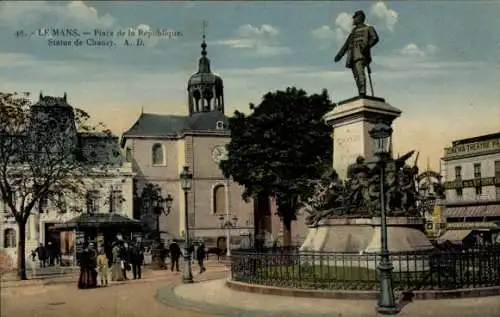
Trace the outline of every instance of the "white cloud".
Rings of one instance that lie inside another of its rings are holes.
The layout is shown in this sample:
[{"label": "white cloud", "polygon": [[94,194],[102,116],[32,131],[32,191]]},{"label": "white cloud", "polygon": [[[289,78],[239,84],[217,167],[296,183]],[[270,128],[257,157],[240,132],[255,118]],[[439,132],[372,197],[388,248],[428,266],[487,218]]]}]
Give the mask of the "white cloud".
[{"label": "white cloud", "polygon": [[311,32],[313,36],[314,37],[319,40],[330,40],[335,37],[335,34],[333,30],[327,25],[324,25],[320,27],[311,31]]},{"label": "white cloud", "polygon": [[394,30],[394,27],[398,20],[398,16],[399,16],[397,12],[393,10],[388,8],[388,7],[384,2],[380,1],[372,5],[371,10],[371,15],[382,21],[389,30],[392,31]]},{"label": "white cloud", "polygon": [[66,26],[79,27],[108,28],[116,26],[117,21],[114,17],[108,14],[99,14],[95,8],[87,5],[82,1],[72,1],[66,5],[59,5],[46,1],[27,1],[25,2],[6,2],[0,3],[0,23],[6,27],[12,28],[27,27],[48,27],[45,21],[52,21],[50,27],[57,27]]},{"label": "white cloud", "polygon": [[244,24],[239,27],[236,32],[237,35],[243,37],[253,37],[266,36],[275,37],[279,34],[279,30],[272,26],[267,24],[264,24],[259,27],[258,26],[254,26],[250,24]]},{"label": "white cloud", "polygon": [[273,26],[268,24],[264,24],[260,26],[254,26],[250,24],[245,24],[240,26],[235,32],[235,37],[227,39],[212,42],[212,44],[219,45],[224,45],[236,49],[248,50],[259,56],[277,56],[287,54],[292,50],[288,47],[275,44],[277,36],[281,33],[278,29]]},{"label": "white cloud", "polygon": [[323,25],[311,31],[311,35],[317,40],[320,41],[322,48],[326,48],[331,46],[334,43],[341,45],[347,37],[352,28],[352,16],[345,12],[342,12],[335,17],[334,24],[334,29],[327,25]]},{"label": "white cloud", "polygon": [[404,48],[400,50],[401,55],[408,56],[418,56],[422,57],[425,56],[432,55],[436,52],[437,48],[436,46],[430,44],[426,45],[423,49],[419,47],[417,46],[419,45],[412,43],[408,43]]},{"label": "white cloud", "polygon": [[336,26],[342,30],[344,32],[348,33],[351,31],[352,27],[352,16],[349,14],[345,12],[341,12],[343,13],[338,14],[335,20],[335,26]]}]

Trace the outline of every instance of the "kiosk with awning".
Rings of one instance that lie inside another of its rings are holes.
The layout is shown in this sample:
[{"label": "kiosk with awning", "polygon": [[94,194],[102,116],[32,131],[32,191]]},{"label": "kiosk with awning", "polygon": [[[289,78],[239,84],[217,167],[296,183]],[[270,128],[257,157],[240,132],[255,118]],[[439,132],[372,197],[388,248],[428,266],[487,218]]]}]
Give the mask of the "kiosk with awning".
[{"label": "kiosk with awning", "polygon": [[67,244],[73,246],[73,253],[76,259],[78,259],[85,243],[93,242],[98,246],[104,247],[107,253],[109,253],[111,244],[116,238],[119,233],[124,237],[131,236],[141,232],[142,225],[140,221],[133,219],[114,213],[97,213],[93,214],[85,213],[77,216],[63,223],[54,225],[50,228],[64,232],[69,232]]}]

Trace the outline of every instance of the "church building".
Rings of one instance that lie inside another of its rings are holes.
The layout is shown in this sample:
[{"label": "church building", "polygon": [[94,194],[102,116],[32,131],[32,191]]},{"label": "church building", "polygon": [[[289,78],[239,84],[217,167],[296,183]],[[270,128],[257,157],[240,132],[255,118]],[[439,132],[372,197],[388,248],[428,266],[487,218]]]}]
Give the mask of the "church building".
[{"label": "church building", "polygon": [[[228,126],[228,119],[225,114],[223,81],[220,76],[212,72],[209,58],[207,56],[207,44],[203,35],[201,56],[198,63],[198,71],[189,78],[187,85],[187,116],[162,114],[142,113],[130,129],[123,134],[121,144],[132,164],[136,183],[136,195],[140,196],[143,186],[148,183],[159,185],[162,190],[162,196],[173,195],[172,210],[167,216],[160,216],[160,230],[163,239],[183,238],[184,234],[184,193],[181,187],[180,174],[184,165],[188,165],[193,177],[193,184],[188,196],[188,219],[190,234],[193,238],[205,240],[207,246],[214,245],[225,247],[226,230],[222,228],[222,223],[229,221],[233,222],[232,243],[237,244],[244,238],[253,234],[253,204],[242,200],[243,187],[225,178],[217,164],[227,156],[225,145],[230,142],[230,132]],[[147,212],[140,210],[142,217]]]}]

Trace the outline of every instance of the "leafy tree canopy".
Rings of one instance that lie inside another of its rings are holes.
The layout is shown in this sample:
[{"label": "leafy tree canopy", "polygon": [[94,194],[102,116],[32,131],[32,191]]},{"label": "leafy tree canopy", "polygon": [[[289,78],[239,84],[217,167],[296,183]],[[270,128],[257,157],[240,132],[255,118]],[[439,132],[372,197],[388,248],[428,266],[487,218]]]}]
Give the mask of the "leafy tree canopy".
[{"label": "leafy tree canopy", "polygon": [[37,206],[41,211],[49,200],[56,209],[80,211],[88,189],[95,184],[92,174],[106,172],[107,168],[119,162],[119,151],[111,151],[110,130],[102,130],[102,123],[95,127],[88,123],[89,115],[82,110],[73,108],[66,103],[66,97],[60,98],[40,95],[40,101],[33,106],[26,93],[0,93],[0,200],[7,205],[7,213],[14,217],[18,225],[19,236],[18,249],[18,275],[20,279],[26,279],[25,246],[25,231],[27,220]]},{"label": "leafy tree canopy", "polygon": [[[96,133],[101,136],[110,136],[109,130],[101,130],[102,124],[93,127],[88,121],[90,117],[85,111],[73,108],[52,97],[46,97],[48,104],[38,105],[32,105],[27,93],[0,93],[0,199],[6,203],[10,212],[18,222],[25,223],[39,200],[50,195],[57,207],[68,207],[57,197],[72,196],[76,199],[85,193],[85,181],[89,174],[97,168],[106,168],[109,162],[100,160],[98,156],[94,155],[95,149],[90,152],[86,152],[80,138],[80,133]],[[107,147],[102,142],[102,151]]]},{"label": "leafy tree canopy", "polygon": [[285,218],[294,218],[297,207],[297,197],[305,198],[311,195],[310,179],[318,178],[331,163],[332,151],[331,130],[322,119],[327,112],[333,109],[334,105],[330,100],[326,89],[319,94],[308,95],[304,90],[290,87],[283,91],[276,91],[265,94],[261,103],[256,107],[250,103],[250,109],[254,111],[248,116],[238,111],[229,120],[229,127],[231,131],[231,141],[228,145],[228,159],[220,162],[220,166],[226,177],[232,177],[234,181],[245,187],[243,199],[254,198],[263,193],[271,197],[277,198],[278,206],[278,213]]}]

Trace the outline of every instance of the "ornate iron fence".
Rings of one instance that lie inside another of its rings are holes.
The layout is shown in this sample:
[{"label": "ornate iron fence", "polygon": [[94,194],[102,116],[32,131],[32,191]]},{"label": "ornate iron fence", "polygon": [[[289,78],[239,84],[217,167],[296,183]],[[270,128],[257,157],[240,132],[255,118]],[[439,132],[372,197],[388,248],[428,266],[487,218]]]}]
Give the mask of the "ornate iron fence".
[{"label": "ornate iron fence", "polygon": [[[296,248],[283,248],[241,249],[232,251],[231,264],[232,279],[236,281],[269,286],[308,289],[369,290],[377,290],[379,286],[379,275],[376,267],[380,258],[379,254],[336,253],[318,252],[301,252]],[[414,290],[444,290],[496,286],[500,286],[500,246],[492,246],[474,249],[466,249],[434,250],[423,252],[411,252],[391,253],[390,257],[394,267],[393,282],[395,290],[405,291]]]}]

